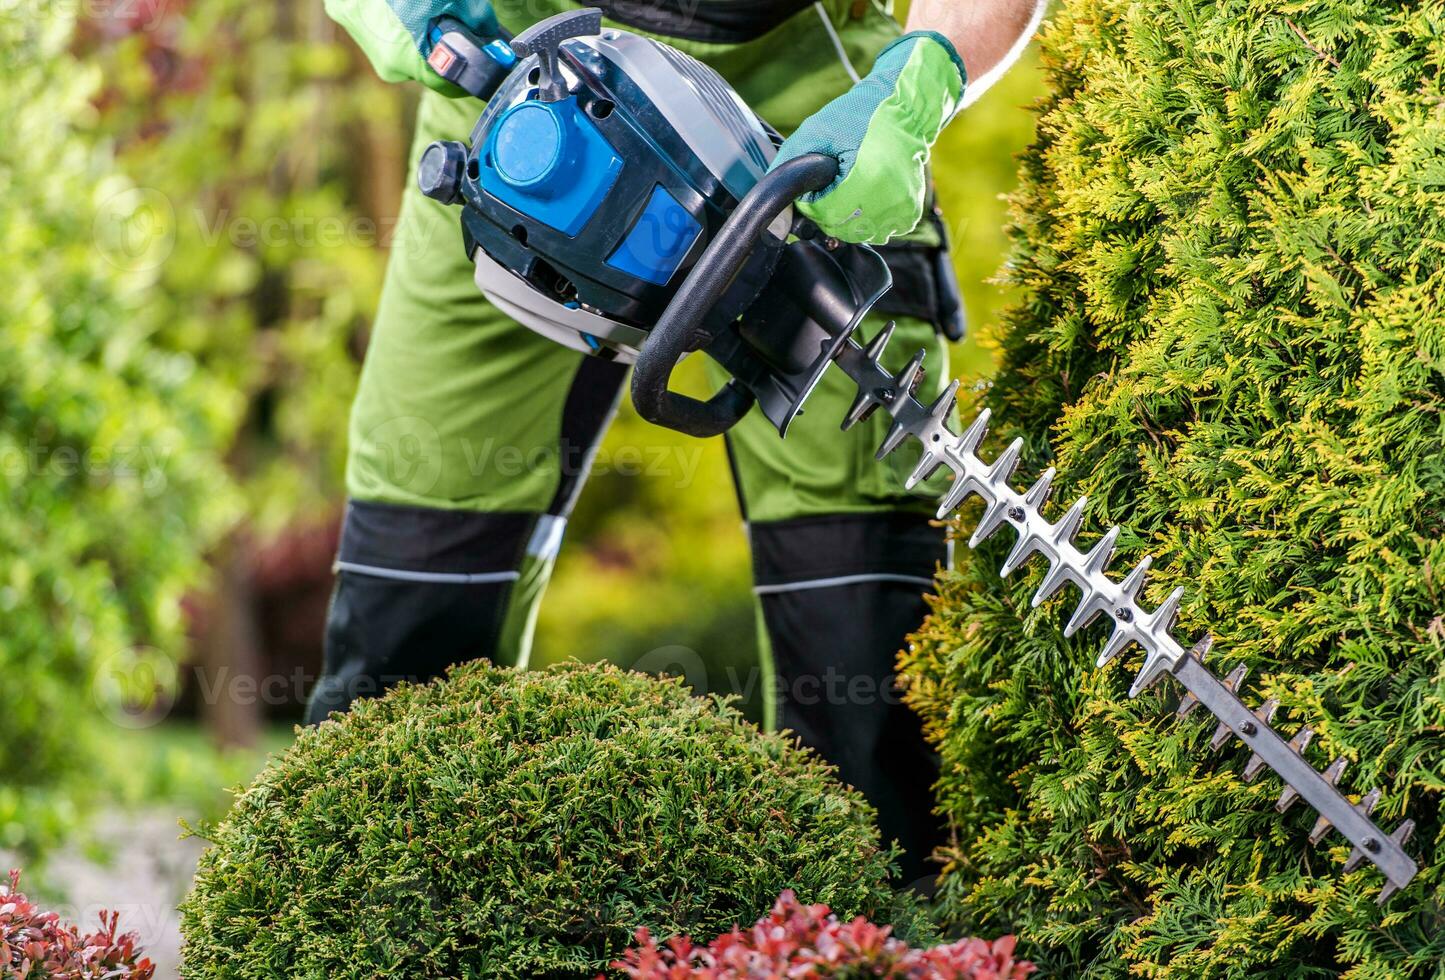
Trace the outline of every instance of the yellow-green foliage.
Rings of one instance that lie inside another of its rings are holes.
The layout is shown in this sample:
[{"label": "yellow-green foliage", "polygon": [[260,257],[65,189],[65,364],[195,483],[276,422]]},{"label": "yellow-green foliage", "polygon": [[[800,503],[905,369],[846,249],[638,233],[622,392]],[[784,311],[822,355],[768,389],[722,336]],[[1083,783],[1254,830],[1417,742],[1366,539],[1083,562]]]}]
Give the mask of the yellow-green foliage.
[{"label": "yellow-green foliage", "polygon": [[1149,551],[1158,556],[1150,600],[1181,583],[1189,587],[1179,634],[1215,633],[1214,669],[1249,665],[1246,699],[1280,698],[1280,728],[1315,725],[1314,763],[1346,755],[1348,792],[1382,786],[1381,823],[1414,818],[1421,876],[1383,911],[1374,904],[1382,879],[1370,866],[1346,876],[1342,837],[1311,848],[1307,807],[1276,815],[1277,778],[1242,782],[1243,750],[1208,755],[1208,720],[1173,721],[1174,685],[1131,702],[1125,695],[1138,655],[1103,671],[1092,667],[1102,629],[1063,641],[1061,602],[1028,612],[1039,570],[1002,583],[994,572],[1010,543],[1004,533],[944,580],[937,608],[907,662],[912,694],[946,758],[940,799],[959,836],[943,904],[956,921],[985,932],[1014,927],[1050,976],[1438,977],[1445,952],[1445,842],[1438,810],[1445,777],[1445,341],[1440,298],[1445,287],[1445,4],[1350,0],[1281,3],[1274,0],[1067,0],[1047,31],[1042,52],[1052,91],[1039,105],[1037,140],[1023,160],[1008,278],[1027,293],[1006,320],[1001,373],[983,400],[996,410],[998,438],[1024,436],[1032,464],[1060,466],[1057,495],[1089,495],[1094,529],[1125,524],[1120,567]]},{"label": "yellow-green foliage", "polygon": [[400,687],[385,698],[361,703],[347,716],[307,731],[246,790],[214,833],[183,914],[186,977],[589,977],[622,954],[640,925],[660,936],[711,936],[765,913],[785,887],[845,914],[886,914],[893,901],[887,882],[889,852],[880,851],[870,808],[817,758],[783,736],[762,734],[721,702],[690,697],[679,680],[657,680],[611,667],[569,667],[522,673],[475,664],[457,668],[446,682]]},{"label": "yellow-green foliage", "polygon": [[238,407],[234,398],[205,373],[167,325],[147,322],[141,314],[158,269],[149,229],[165,218],[165,202],[116,175],[110,149],[92,130],[96,115],[91,100],[103,78],[69,54],[75,7],[42,5],[0,19],[0,72],[5,80],[0,105],[0,184],[6,201],[0,213],[0,435],[0,712],[5,733],[0,753],[0,847],[32,846],[64,829],[71,797],[53,790],[73,774],[95,782],[96,734],[131,720],[122,707],[168,685],[181,635],[180,592],[200,571],[200,553],[228,514],[219,454]]}]

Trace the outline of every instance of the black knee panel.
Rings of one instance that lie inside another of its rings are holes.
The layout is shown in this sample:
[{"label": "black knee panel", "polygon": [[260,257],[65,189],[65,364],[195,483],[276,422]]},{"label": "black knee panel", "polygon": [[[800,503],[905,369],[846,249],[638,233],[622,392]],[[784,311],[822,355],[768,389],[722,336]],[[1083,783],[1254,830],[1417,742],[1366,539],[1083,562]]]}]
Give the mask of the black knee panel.
[{"label": "black knee panel", "polygon": [[928,613],[923,594],[949,556],[945,532],[922,515],[897,514],[843,515],[754,525],[750,528],[758,593],[773,658],[778,721],[836,766],[843,780],[859,789],[878,811],[884,838],[898,841],[906,851],[902,879],[908,883],[931,875],[929,856],[944,839],[941,823],[933,813],[932,787],[938,773],[936,758],[924,739],[920,719],[902,703],[895,680],[895,657]]},{"label": "black knee panel", "polygon": [[308,704],[307,724],[316,724],[360,698],[375,696],[402,680],[425,681],[441,675],[455,663],[493,657],[528,542],[538,521],[537,515],[470,513],[355,502],[349,505],[337,564],[338,576],[326,631],[324,672]]}]

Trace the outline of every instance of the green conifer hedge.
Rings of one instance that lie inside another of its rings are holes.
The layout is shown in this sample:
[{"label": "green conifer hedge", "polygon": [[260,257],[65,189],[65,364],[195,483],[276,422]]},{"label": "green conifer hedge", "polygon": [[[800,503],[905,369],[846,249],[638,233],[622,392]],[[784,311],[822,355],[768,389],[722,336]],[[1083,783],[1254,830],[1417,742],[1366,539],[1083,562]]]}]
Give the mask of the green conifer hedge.
[{"label": "green conifer hedge", "polygon": [[182,907],[186,977],[588,977],[620,957],[641,925],[659,936],[711,935],[758,919],[786,888],[847,915],[890,912],[889,853],[880,850],[871,811],[857,794],[836,782],[829,767],[785,737],[762,734],[729,706],[689,696],[682,683],[606,668],[567,667],[523,674],[478,664],[456,669],[447,682],[403,687],[301,735],[237,800],[229,816],[213,831],[193,892]]},{"label": "green conifer hedge", "polygon": [[1248,665],[1247,700],[1281,699],[1278,725],[1288,732],[1307,721],[1319,730],[1308,756],[1320,767],[1340,753],[1350,761],[1343,785],[1353,794],[1381,786],[1380,823],[1413,818],[1420,877],[1381,911],[1375,903],[1382,877],[1370,867],[1343,875],[1347,846],[1338,834],[1311,848],[1307,807],[1276,815],[1277,778],[1242,782],[1243,749],[1208,754],[1209,721],[1175,722],[1172,681],[1131,703],[1126,694],[1138,656],[1095,670],[1102,628],[1063,640],[1064,602],[1028,611],[1038,568],[1002,582],[994,572],[1011,542],[1004,532],[944,579],[936,611],[905,660],[912,693],[946,759],[941,801],[958,834],[943,901],[956,923],[983,934],[1013,929],[1046,975],[1184,977],[1440,977],[1445,949],[1445,832],[1438,811],[1445,780],[1445,120],[1445,3],[1384,0],[1066,0],[1046,32],[1042,55],[1051,90],[1038,106],[1038,137],[1023,158],[1007,278],[1025,291],[1002,331],[1003,368],[983,399],[996,413],[995,448],[1017,434],[1028,442],[1020,488],[1050,461],[1061,469],[1055,499],[1085,492],[1093,502],[1085,542],[1112,522],[1125,525],[1118,574],[1148,551],[1158,558],[1150,599],[1188,585],[1180,635],[1215,634],[1214,669]]}]

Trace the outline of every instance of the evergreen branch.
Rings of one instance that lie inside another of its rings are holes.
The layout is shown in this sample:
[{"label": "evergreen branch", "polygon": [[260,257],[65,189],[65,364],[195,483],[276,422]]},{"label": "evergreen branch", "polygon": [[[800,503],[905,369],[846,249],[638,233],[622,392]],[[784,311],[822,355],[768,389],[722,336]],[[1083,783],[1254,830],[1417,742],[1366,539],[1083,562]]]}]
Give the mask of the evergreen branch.
[{"label": "evergreen branch", "polygon": [[1286,23],[1299,38],[1306,47],[1319,59],[1328,63],[1338,70],[1342,67],[1339,60],[1313,43],[1305,32],[1287,15],[1284,19]]}]

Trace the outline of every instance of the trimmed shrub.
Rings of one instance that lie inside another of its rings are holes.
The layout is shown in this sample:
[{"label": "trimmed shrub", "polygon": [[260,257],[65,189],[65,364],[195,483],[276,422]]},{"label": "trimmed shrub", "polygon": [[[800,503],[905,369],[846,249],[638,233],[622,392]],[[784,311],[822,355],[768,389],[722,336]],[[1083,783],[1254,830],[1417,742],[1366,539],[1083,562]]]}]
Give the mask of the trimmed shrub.
[{"label": "trimmed shrub", "polygon": [[94,932],[82,935],[76,926],[61,923],[57,913],[43,913],[19,891],[20,871],[11,870],[8,885],[0,884],[0,976],[25,980],[150,980],[155,969],[150,960],[141,956],[136,933],[118,934],[119,913],[101,913],[101,927]]},{"label": "trimmed shrub", "polygon": [[212,841],[182,911],[185,975],[192,977],[356,976],[429,977],[586,976],[619,957],[640,925],[664,934],[711,934],[758,917],[785,887],[853,914],[879,914],[893,898],[887,882],[892,854],[880,850],[871,811],[858,795],[835,782],[829,767],[789,738],[761,734],[724,702],[691,698],[680,683],[607,668],[567,667],[525,674],[478,664],[457,668],[446,681],[401,687],[299,736],[237,799],[228,817],[205,835]]},{"label": "trimmed shrub", "polygon": [[972,932],[1014,929],[1046,974],[1076,977],[1438,977],[1445,951],[1445,832],[1438,811],[1445,777],[1445,338],[1445,120],[1441,3],[1068,0],[1045,33],[1042,56],[1052,91],[1039,105],[1037,141],[1023,157],[1007,279],[1027,291],[999,337],[1004,363],[984,402],[996,410],[998,442],[1022,435],[1030,464],[1059,466],[1056,500],[1089,495],[1093,529],[1123,523],[1119,569],[1153,552],[1152,603],[1177,584],[1189,587],[1179,635],[1215,634],[1215,671],[1248,665],[1245,700],[1280,699],[1279,728],[1316,727],[1310,760],[1349,759],[1344,790],[1384,789],[1375,817],[1388,828],[1408,816],[1419,824],[1409,847],[1423,871],[1385,910],[1375,905],[1382,878],[1371,866],[1343,874],[1348,845],[1337,833],[1311,848],[1307,806],[1276,815],[1277,778],[1242,781],[1243,749],[1207,754],[1209,720],[1174,721],[1177,686],[1128,701],[1135,655],[1104,671],[1093,667],[1104,629],[1063,640],[1064,603],[1028,611],[1039,568],[1003,583],[995,572],[1012,542],[1004,533],[942,580],[937,608],[906,660],[912,698],[946,758],[940,798],[960,840],[942,895],[952,921]]},{"label": "trimmed shrub", "polygon": [[687,937],[673,939],[660,949],[646,928],[638,929],[637,946],[613,967],[632,980],[743,980],[760,977],[874,977],[913,980],[1021,980],[1035,971],[1032,964],[1014,959],[1015,940],[1010,935],[991,943],[972,938],[929,949],[914,949],[891,935],[891,928],[877,926],[860,916],[845,925],[824,905],[804,906],[791,891],[784,891],[770,913],[745,932],[736,928],[712,941],[706,948],[695,947]]}]

